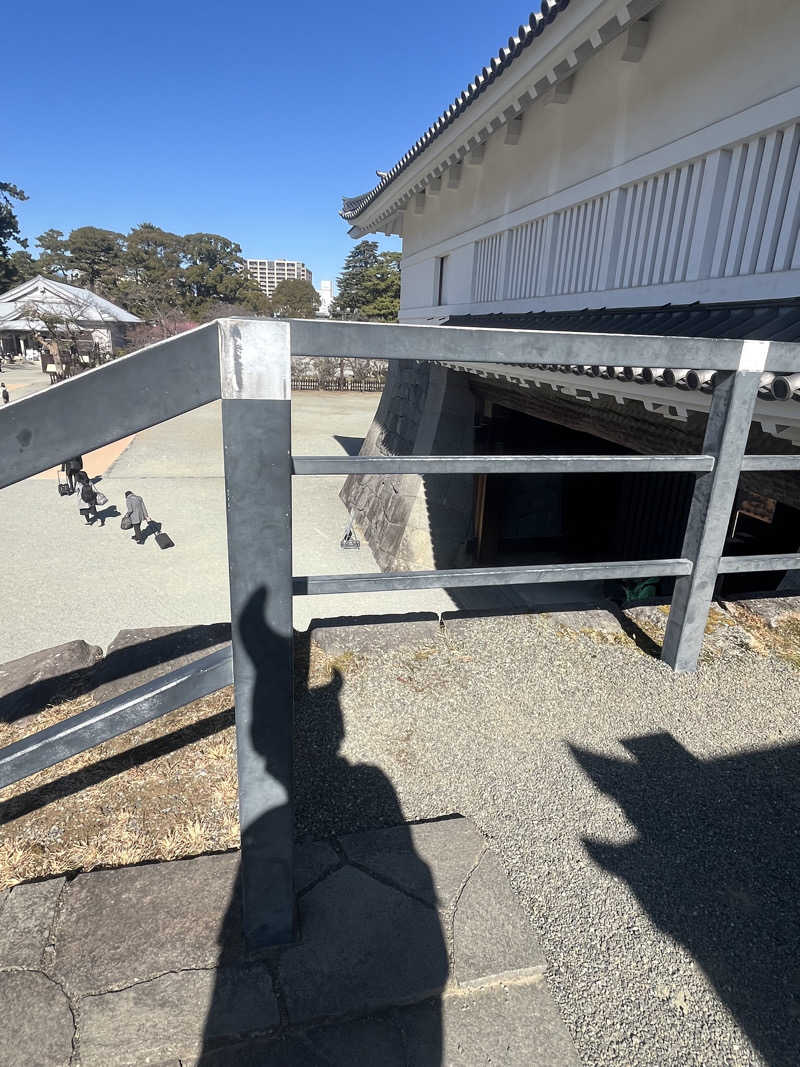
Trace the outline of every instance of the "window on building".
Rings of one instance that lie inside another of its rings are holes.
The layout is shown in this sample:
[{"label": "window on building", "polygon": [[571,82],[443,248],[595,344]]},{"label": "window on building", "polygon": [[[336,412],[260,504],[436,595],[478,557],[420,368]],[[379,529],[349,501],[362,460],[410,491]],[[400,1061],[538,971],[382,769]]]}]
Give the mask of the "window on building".
[{"label": "window on building", "polygon": [[437,259],[436,283],[436,288],[437,296],[436,301],[437,305],[442,305],[446,303],[446,284],[447,262],[449,257],[444,256]]}]

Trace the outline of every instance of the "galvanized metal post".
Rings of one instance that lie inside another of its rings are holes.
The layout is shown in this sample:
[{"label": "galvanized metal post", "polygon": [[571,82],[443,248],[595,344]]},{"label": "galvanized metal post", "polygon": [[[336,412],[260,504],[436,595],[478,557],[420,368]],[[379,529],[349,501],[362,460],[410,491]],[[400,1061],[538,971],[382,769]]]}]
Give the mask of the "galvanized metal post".
[{"label": "galvanized metal post", "polygon": [[220,321],[220,362],[229,564],[242,867],[241,874],[244,931],[249,947],[257,948],[289,942],[294,936],[292,769],[293,673],[292,629],[290,323],[229,319]]},{"label": "galvanized metal post", "polygon": [[766,363],[770,342],[744,341],[742,347],[738,370],[716,373],[702,452],[715,456],[714,470],[697,475],[684,541],[682,555],[693,562],[693,573],[676,581],[661,657],[678,672],[693,671],[697,665],[737,487],[761,374]]}]

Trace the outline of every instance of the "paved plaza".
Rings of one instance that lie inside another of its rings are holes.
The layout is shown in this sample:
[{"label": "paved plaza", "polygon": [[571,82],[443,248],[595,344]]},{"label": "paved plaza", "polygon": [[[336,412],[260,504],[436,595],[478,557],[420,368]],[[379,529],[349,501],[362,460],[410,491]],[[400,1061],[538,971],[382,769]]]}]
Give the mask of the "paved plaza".
[{"label": "paved plaza", "polygon": [[[99,522],[88,528],[79,513],[76,498],[56,495],[56,468],[0,491],[0,562],[4,604],[12,605],[0,622],[0,645],[4,662],[76,638],[107,648],[119,630],[139,627],[197,625],[230,619],[220,405],[217,401],[84,457],[85,468],[108,499],[103,528]],[[339,547],[350,517],[338,496],[343,476],[293,479],[294,574],[376,572],[380,569],[366,543],[357,552]],[[378,393],[299,393],[293,395],[293,448],[297,454],[337,454],[357,452],[379,401]],[[312,618],[420,611],[439,613],[454,607],[451,598],[442,590],[295,598],[295,628],[305,630]],[[161,552],[151,535],[141,547],[119,528],[125,490],[141,494],[151,515],[175,541],[175,547]],[[42,386],[43,375],[25,370],[26,390]]]}]

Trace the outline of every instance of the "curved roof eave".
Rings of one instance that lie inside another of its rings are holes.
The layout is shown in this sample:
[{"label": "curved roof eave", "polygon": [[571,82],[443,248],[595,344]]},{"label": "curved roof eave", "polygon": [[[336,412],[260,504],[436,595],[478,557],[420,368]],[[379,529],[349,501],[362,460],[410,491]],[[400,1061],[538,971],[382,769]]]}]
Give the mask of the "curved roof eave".
[{"label": "curved roof eave", "polygon": [[345,220],[352,221],[360,214],[416,159],[448,128],[504,73],[525,49],[529,47],[569,4],[571,0],[542,0],[540,12],[530,12],[528,24],[519,26],[516,36],[509,37],[507,46],[501,49],[447,108],[373,189],[356,197],[343,197],[343,207],[339,214]]}]

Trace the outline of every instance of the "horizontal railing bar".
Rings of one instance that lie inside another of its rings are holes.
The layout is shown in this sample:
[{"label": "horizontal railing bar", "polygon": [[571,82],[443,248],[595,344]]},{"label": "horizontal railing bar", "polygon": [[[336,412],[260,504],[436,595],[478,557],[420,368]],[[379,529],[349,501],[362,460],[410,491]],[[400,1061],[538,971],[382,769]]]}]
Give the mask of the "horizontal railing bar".
[{"label": "horizontal railing bar", "polygon": [[742,460],[741,471],[788,470],[800,470],[800,455],[785,455],[745,455]]},{"label": "horizontal railing bar", "polygon": [[687,575],[691,573],[692,565],[689,559],[677,558],[627,562],[609,562],[566,564],[553,564],[448,570],[344,575],[298,576],[293,579],[293,595],[314,595],[428,588],[466,587],[635,578]]},{"label": "horizontal railing bar", "polygon": [[219,325],[212,322],[92,369],[6,406],[0,414],[0,489],[61,463],[65,458],[83,454],[220,398]]},{"label": "horizontal railing bar", "polygon": [[724,556],[719,560],[718,573],[731,573],[776,571],[800,569],[800,554],[783,554]]},{"label": "horizontal railing bar", "polygon": [[546,473],[559,472],[570,473],[669,472],[707,472],[713,469],[714,457],[709,455],[661,456],[641,456],[590,455],[578,456],[483,455],[446,456],[413,455],[409,456],[292,456],[293,472],[297,476],[318,475],[384,473],[412,473],[427,474],[450,473]]},{"label": "horizontal railing bar", "polygon": [[[489,328],[303,320],[291,320],[291,350],[294,357],[312,357],[404,359],[450,362],[527,364],[533,363],[654,367],[671,367],[702,370],[738,369],[743,344],[742,340],[617,334],[567,333],[526,330],[502,330]],[[767,369],[787,372],[800,370],[800,344],[771,341],[767,361]]]},{"label": "horizontal railing bar", "polygon": [[227,645],[213,653],[47,728],[0,749],[0,789],[12,784],[198,699],[232,684],[233,680],[231,645]]}]

